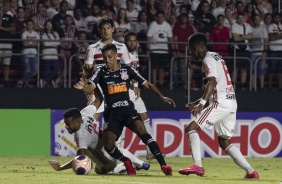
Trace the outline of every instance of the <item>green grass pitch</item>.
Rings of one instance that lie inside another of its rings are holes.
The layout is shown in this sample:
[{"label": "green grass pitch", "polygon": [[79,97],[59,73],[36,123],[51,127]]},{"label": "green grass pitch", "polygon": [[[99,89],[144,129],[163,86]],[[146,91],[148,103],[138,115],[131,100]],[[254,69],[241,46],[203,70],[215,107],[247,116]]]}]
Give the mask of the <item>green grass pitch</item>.
[{"label": "green grass pitch", "polygon": [[[48,160],[53,159],[58,160],[61,164],[70,160],[70,157],[0,157],[0,183],[3,184],[76,184],[80,183],[87,184],[154,184],[251,184],[279,184],[282,180],[282,162],[281,158],[247,158],[251,165],[259,172],[260,178],[259,180],[250,180],[242,179],[243,175],[246,173],[233,162],[231,158],[203,158],[203,162],[205,170],[205,175],[201,177],[194,175],[185,176],[177,173],[178,169],[190,166],[192,162],[191,158],[170,157],[166,158],[167,164],[172,166],[173,170],[173,176],[171,177],[165,176],[160,169],[160,167],[156,160],[150,162],[151,166],[149,171],[137,171],[137,176],[129,176],[125,174],[118,174],[96,175],[93,171],[88,175],[83,176],[75,175],[72,170],[56,171],[49,165]],[[142,156],[141,159],[145,159]]]}]

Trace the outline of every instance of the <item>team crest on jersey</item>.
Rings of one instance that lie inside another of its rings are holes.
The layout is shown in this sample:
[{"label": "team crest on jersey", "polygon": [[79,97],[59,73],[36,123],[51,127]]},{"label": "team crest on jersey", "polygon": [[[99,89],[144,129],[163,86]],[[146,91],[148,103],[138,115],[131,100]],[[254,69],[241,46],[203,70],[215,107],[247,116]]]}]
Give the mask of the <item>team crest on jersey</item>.
[{"label": "team crest on jersey", "polygon": [[127,71],[123,71],[119,74],[121,74],[121,79],[123,80],[127,80],[129,77],[127,73]]}]

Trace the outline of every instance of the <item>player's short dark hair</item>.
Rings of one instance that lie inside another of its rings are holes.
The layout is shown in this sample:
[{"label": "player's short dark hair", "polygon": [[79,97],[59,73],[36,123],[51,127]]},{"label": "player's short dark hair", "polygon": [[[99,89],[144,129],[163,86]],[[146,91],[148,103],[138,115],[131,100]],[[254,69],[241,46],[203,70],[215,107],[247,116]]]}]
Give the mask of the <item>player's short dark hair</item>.
[{"label": "player's short dark hair", "polygon": [[111,50],[117,53],[117,48],[115,44],[109,43],[110,44],[106,44],[101,50],[102,54],[103,53],[106,51],[110,51]]},{"label": "player's short dark hair", "polygon": [[133,36],[137,37],[137,34],[133,31],[129,31],[125,33],[124,38],[126,40],[131,36]]},{"label": "player's short dark hair", "polygon": [[67,110],[66,110],[63,115],[64,116],[64,120],[65,119],[72,117],[73,119],[76,118],[81,117],[81,114],[79,109],[75,108],[71,108]]},{"label": "player's short dark hair", "polygon": [[196,34],[192,34],[189,38],[188,41],[190,45],[193,45],[202,44],[206,46],[207,46],[207,38],[205,34],[201,33],[194,33]]},{"label": "player's short dark hair", "polygon": [[107,16],[103,16],[98,22],[97,25],[99,30],[100,29],[105,25],[108,24],[112,27],[114,27],[114,23],[112,19]]}]

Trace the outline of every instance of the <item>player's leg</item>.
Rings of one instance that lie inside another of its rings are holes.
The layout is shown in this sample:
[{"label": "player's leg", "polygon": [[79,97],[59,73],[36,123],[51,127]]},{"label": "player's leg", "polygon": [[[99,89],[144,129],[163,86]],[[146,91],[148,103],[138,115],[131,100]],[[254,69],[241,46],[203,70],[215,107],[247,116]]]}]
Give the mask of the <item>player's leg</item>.
[{"label": "player's leg", "polygon": [[258,179],[259,177],[258,173],[254,170],[244,157],[239,149],[230,142],[230,138],[232,137],[234,129],[236,122],[236,113],[235,112],[231,113],[227,116],[227,117],[223,119],[223,121],[215,125],[215,129],[218,135],[218,142],[221,148],[233,159],[235,163],[245,170],[247,174],[243,177],[246,178],[253,178]]},{"label": "player's leg", "polygon": [[[129,127],[133,132],[137,134],[137,135],[142,141],[142,142],[148,146],[155,157],[159,163],[163,172],[167,175],[172,175],[172,170],[171,166],[167,166],[167,165],[162,154],[158,145],[156,142],[146,130],[146,129],[143,122],[142,123],[140,116],[139,119],[135,119],[134,118],[133,123],[130,124]],[[139,114],[136,113],[134,116]]]},{"label": "player's leg", "polygon": [[114,158],[123,162],[124,162],[127,172],[127,174],[132,175],[136,175],[136,172],[132,165],[131,160],[123,155],[118,149],[115,144],[115,142],[119,137],[123,129],[124,125],[122,124],[121,124],[123,120],[124,112],[119,110],[113,110],[109,111],[105,111],[104,113],[105,121],[105,128],[103,131],[102,137],[103,143],[104,148],[107,153]]},{"label": "player's leg", "polygon": [[150,165],[147,163],[139,159],[129,151],[125,149],[121,148],[119,149],[121,153],[125,156],[130,159],[135,166],[136,169],[138,170],[142,169],[147,170],[150,168]]},{"label": "player's leg", "polygon": [[189,140],[191,154],[193,159],[193,165],[188,168],[181,169],[180,168],[179,173],[184,175],[195,174],[201,176],[205,175],[204,174],[204,168],[203,168],[201,159],[200,140],[198,133],[201,129],[206,128],[210,129],[213,128],[214,124],[219,121],[223,119],[228,113],[229,112],[223,112],[219,107],[215,108],[214,108],[216,104],[209,104],[211,105],[201,111],[201,114],[199,114],[193,118],[191,123],[185,128],[185,132]]},{"label": "player's leg", "polygon": [[185,175],[194,174],[201,176],[204,175],[204,169],[202,166],[201,156],[200,143],[200,138],[198,134],[198,131],[201,130],[200,126],[195,122],[197,121],[193,121],[185,128],[185,132],[188,138],[189,142],[190,150],[192,157],[193,161],[193,165],[188,168],[184,168],[179,170],[178,172],[181,174]]}]

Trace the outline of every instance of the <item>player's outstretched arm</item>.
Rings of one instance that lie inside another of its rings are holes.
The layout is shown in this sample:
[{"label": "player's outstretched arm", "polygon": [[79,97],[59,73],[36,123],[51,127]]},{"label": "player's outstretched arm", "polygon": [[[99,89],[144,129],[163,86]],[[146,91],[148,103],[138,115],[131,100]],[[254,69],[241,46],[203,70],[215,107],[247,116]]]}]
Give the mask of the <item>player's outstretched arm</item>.
[{"label": "player's outstretched arm", "polygon": [[172,107],[176,107],[175,103],[171,98],[165,97],[163,96],[156,86],[147,81],[144,83],[143,82],[143,86],[148,89],[163,100],[163,101],[172,105],[174,106]]},{"label": "player's outstretched arm", "polygon": [[61,165],[55,160],[49,160],[49,164],[53,167],[54,170],[59,171],[60,171],[72,168],[72,160],[69,162],[63,165]]},{"label": "player's outstretched arm", "polygon": [[95,87],[93,84],[88,84],[86,83],[84,78],[80,78],[80,80],[76,85],[75,83],[74,88],[81,90],[82,90],[86,93],[89,94],[93,94],[93,89],[94,91]]},{"label": "player's outstretched arm", "polygon": [[[62,165],[60,165],[58,161],[54,160],[50,160],[48,161],[51,166],[52,166],[54,170],[58,171],[67,170],[65,169],[70,169],[72,168],[72,164],[73,160],[70,161]],[[78,150],[77,151],[77,155],[86,155],[86,149],[80,149]]]},{"label": "player's outstretched arm", "polygon": [[94,90],[95,100],[90,104],[96,107],[97,110],[101,105],[104,99],[104,98],[100,89],[99,88],[95,88]]}]

